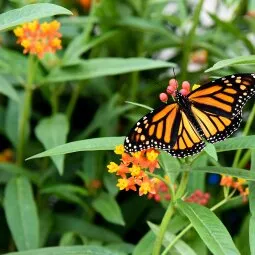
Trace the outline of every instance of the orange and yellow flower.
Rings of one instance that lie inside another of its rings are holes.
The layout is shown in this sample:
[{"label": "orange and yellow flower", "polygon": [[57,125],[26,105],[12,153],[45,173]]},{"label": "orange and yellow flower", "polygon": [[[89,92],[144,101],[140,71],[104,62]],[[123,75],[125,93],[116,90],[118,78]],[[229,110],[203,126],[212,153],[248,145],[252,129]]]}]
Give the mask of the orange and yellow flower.
[{"label": "orange and yellow flower", "polygon": [[222,186],[224,186],[235,189],[235,190],[239,191],[240,194],[243,198],[244,203],[246,200],[247,202],[247,197],[249,194],[249,188],[247,186],[247,181],[245,179],[241,178],[235,178],[230,176],[222,175],[221,181],[220,184]]},{"label": "orange and yellow flower", "polygon": [[13,161],[13,151],[10,149],[7,149],[3,150],[0,154],[0,162],[9,162]]},{"label": "orange and yellow flower", "polygon": [[121,155],[121,162],[119,165],[114,162],[110,162],[108,166],[108,172],[113,173],[120,177],[116,186],[121,190],[132,190],[134,191],[139,190],[139,196],[146,195],[151,195],[156,196],[158,182],[154,178],[150,178],[146,172],[147,168],[151,173],[157,168],[159,168],[158,159],[159,152],[153,149],[146,150],[138,152],[130,153],[132,154],[125,153],[123,145],[117,145],[114,151],[116,155]]},{"label": "orange and yellow flower", "polygon": [[59,31],[60,27],[60,23],[55,20],[51,22],[45,22],[41,24],[36,20],[35,21],[23,24],[23,25],[18,27],[14,29],[14,33],[18,38],[17,43],[21,45],[24,48],[23,53],[25,54],[29,53],[37,56],[42,59],[45,53],[54,53],[58,50],[62,48],[61,43],[61,34]]}]

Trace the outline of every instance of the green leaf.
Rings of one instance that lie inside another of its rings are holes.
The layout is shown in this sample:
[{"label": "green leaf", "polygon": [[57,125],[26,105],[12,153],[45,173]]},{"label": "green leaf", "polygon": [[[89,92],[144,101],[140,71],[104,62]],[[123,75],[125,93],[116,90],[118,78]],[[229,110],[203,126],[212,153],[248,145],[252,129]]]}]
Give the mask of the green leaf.
[{"label": "green leaf", "polygon": [[205,72],[209,72],[213,71],[226,67],[237,65],[255,65],[255,55],[251,55],[247,56],[242,56],[229,59],[222,60],[213,65],[213,66],[205,71]]},{"label": "green leaf", "polygon": [[216,150],[214,145],[210,143],[207,143],[205,149],[204,149],[207,154],[217,161],[218,161],[218,158]]},{"label": "green leaf", "polygon": [[115,199],[113,196],[104,192],[101,192],[100,194],[92,203],[93,208],[98,212],[108,221],[112,223],[124,226],[125,224],[120,208]]},{"label": "green leaf", "polygon": [[230,138],[226,140],[215,144],[216,150],[218,152],[228,151],[242,149],[255,149],[255,135],[250,135],[252,136],[242,136],[238,137]]},{"label": "green leaf", "polygon": [[87,51],[98,45],[103,43],[112,38],[116,36],[121,32],[118,31],[110,31],[92,39],[88,42],[84,42],[84,35],[82,34],[75,38],[69,45],[65,52],[65,54],[62,61],[62,66],[76,65],[80,63],[81,59],[78,58]]},{"label": "green leaf", "polygon": [[127,243],[121,242],[123,243],[112,243],[108,245],[106,245],[107,248],[113,251],[120,252],[118,253],[123,253],[124,255],[128,254],[132,254],[133,251],[135,246],[133,244]]},{"label": "green leaf", "polygon": [[253,214],[250,218],[249,227],[249,239],[250,249],[251,255],[255,255],[255,217]]},{"label": "green leaf", "polygon": [[0,164],[0,170],[1,172],[4,171],[8,173],[10,178],[16,176],[20,175],[24,176],[28,178],[34,183],[38,185],[39,185],[40,181],[40,175],[31,171],[31,170],[26,169],[16,165],[17,164],[12,163],[2,162]]},{"label": "green leaf", "polygon": [[23,252],[12,252],[4,255],[53,255],[93,255],[119,255],[119,253],[118,252],[114,252],[106,248],[94,245],[80,246],[76,245],[78,246],[73,246],[67,247],[69,246],[57,247],[53,247],[37,249]]},{"label": "green leaf", "polygon": [[40,247],[43,247],[46,243],[51,232],[51,230],[53,226],[53,215],[49,209],[45,208],[39,210],[39,214],[40,232]]},{"label": "green leaf", "polygon": [[[61,114],[58,114],[51,117],[42,119],[39,123],[35,129],[35,133],[37,137],[41,142],[47,150],[58,145],[65,143],[67,138],[67,135],[69,131],[69,124],[67,119],[65,115]],[[64,163],[64,156],[60,155],[53,157],[52,158],[52,159],[58,170],[60,175],[64,174],[63,173]]]},{"label": "green leaf", "polygon": [[15,9],[7,12],[0,15],[0,31],[8,29],[10,29],[15,26],[38,19],[51,16],[63,14],[68,15],[72,15],[72,13],[68,10],[60,6],[54,4],[44,3],[40,3],[36,4],[31,4],[18,9]]},{"label": "green leaf", "polygon": [[155,60],[143,58],[96,58],[98,59],[81,60],[79,64],[74,66],[59,68],[54,69],[46,78],[43,82],[48,83],[57,82],[61,82],[74,81],[94,78],[102,76],[112,75],[116,75],[136,71],[148,70],[152,69],[161,68],[175,67],[175,64],[158,60]]},{"label": "green leaf", "polygon": [[213,254],[221,255],[240,254],[235,246],[231,237],[227,230],[221,221],[217,217],[214,213],[207,208],[194,203],[186,203],[181,200],[177,200],[177,205],[180,210],[188,217],[196,231],[197,231],[201,238]]},{"label": "green leaf", "polygon": [[52,230],[59,234],[60,233],[64,233],[70,231],[76,232],[90,239],[102,241],[107,242],[119,242],[122,240],[121,239],[118,235],[111,231],[88,222],[85,220],[80,218],[76,218],[72,216],[66,215],[57,215],[55,218],[55,228]]},{"label": "green leaf", "polygon": [[33,196],[32,188],[27,178],[23,177],[16,177],[9,181],[6,187],[4,201],[4,207],[8,225],[11,231],[12,236],[19,251],[26,250],[35,249],[39,247],[39,222],[36,205]]},{"label": "green leaf", "polygon": [[[251,182],[250,180],[249,185],[249,203],[251,216],[250,220],[249,231],[249,239],[250,249],[251,255],[255,255],[255,182],[253,181]],[[252,150],[251,151],[251,166],[250,171],[254,173],[255,173],[255,149],[254,149]]]},{"label": "green leaf", "polygon": [[[203,172],[212,173],[223,174],[230,175],[236,177],[243,178],[247,180],[254,180],[255,182],[255,172],[252,172],[248,170],[237,168],[228,167],[222,166],[223,167],[215,166],[207,166],[203,167],[192,167],[191,171]],[[181,171],[185,171],[185,169],[181,169]]]},{"label": "green leaf", "polygon": [[[185,254],[192,255],[196,255],[196,254],[192,248],[190,246],[180,239],[179,239],[172,248],[171,251],[174,254],[178,254],[180,255]],[[166,248],[176,237],[177,236],[168,231],[166,231],[164,235],[163,244]],[[159,226],[156,225],[150,222],[148,222],[148,224],[150,228],[156,236],[159,234]]]},{"label": "green leaf", "polygon": [[126,101],[124,102],[126,103],[137,106],[150,110],[150,111],[154,109],[146,105],[137,103],[136,102]]},{"label": "green leaf", "polygon": [[8,81],[2,76],[0,76],[0,93],[1,93],[18,102],[19,100],[19,99],[18,95],[16,91]]},{"label": "green leaf", "polygon": [[40,193],[44,194],[65,193],[69,193],[67,192],[78,194],[83,196],[87,196],[88,194],[88,193],[85,189],[75,185],[69,184],[58,184],[54,185],[50,185],[46,187],[41,189],[40,192]]},{"label": "green leaf", "polygon": [[163,169],[170,179],[172,183],[174,183],[179,174],[178,169],[180,169],[180,163],[178,159],[171,156],[167,153],[163,151],[161,151],[159,157],[159,163],[160,165]]},{"label": "green leaf", "polygon": [[155,241],[155,234],[150,230],[151,231],[147,232],[145,236],[144,235],[140,241],[139,241],[134,250],[133,255],[146,255],[151,254],[152,248],[153,250],[153,245]]},{"label": "green leaf", "polygon": [[106,137],[102,138],[95,138],[89,139],[73,142],[67,143],[48,150],[44,152],[35,155],[27,159],[39,158],[49,156],[53,156],[82,151],[87,151],[108,150],[114,150],[115,146],[118,145],[123,144],[124,140],[124,137]]}]

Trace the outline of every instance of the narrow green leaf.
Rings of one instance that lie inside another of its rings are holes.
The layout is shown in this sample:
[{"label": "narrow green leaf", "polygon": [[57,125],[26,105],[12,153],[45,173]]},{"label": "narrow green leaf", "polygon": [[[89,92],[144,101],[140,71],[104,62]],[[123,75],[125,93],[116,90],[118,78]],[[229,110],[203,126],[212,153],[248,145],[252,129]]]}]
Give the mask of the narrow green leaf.
[{"label": "narrow green leaf", "polygon": [[255,217],[253,214],[250,218],[249,227],[249,239],[250,249],[251,255],[255,255]]},{"label": "narrow green leaf", "polygon": [[69,184],[57,184],[55,185],[50,185],[46,187],[41,189],[40,192],[40,193],[44,194],[65,193],[71,193],[78,194],[83,196],[87,196],[88,194],[88,193],[85,189],[75,185]]},{"label": "narrow green leaf", "polygon": [[[57,114],[57,115],[47,118],[42,119],[39,123],[35,129],[35,132],[37,137],[41,142],[47,150],[58,145],[65,143],[67,138],[67,135],[69,131],[69,124],[67,119],[65,115],[61,114]],[[58,170],[60,175],[64,174],[63,173],[64,163],[64,156],[60,155],[53,157],[52,158],[52,159]]]},{"label": "narrow green leaf", "polygon": [[[255,255],[255,181],[250,181],[249,184],[249,203],[251,216],[250,220],[249,231],[249,239],[250,249],[251,255]],[[252,150],[251,151],[251,166],[250,171],[253,173],[255,173],[255,149],[254,149]]]},{"label": "narrow green leaf", "polygon": [[217,161],[218,161],[218,158],[216,150],[214,144],[208,143],[207,142],[205,149],[204,149],[207,154]]},{"label": "narrow green leaf", "polygon": [[124,140],[124,137],[106,137],[102,138],[95,138],[89,139],[73,142],[67,143],[48,150],[44,152],[35,155],[27,159],[39,158],[48,156],[52,156],[65,154],[70,153],[81,151],[87,151],[108,150],[114,150],[115,146],[118,145],[123,144]]},{"label": "narrow green leaf", "polygon": [[46,208],[44,209],[40,209],[39,214],[40,232],[40,247],[43,247],[46,243],[48,239],[49,234],[51,233],[51,230],[53,226],[53,215],[51,211],[48,211],[50,210]]},{"label": "narrow green leaf", "polygon": [[119,31],[110,31],[92,39],[88,42],[84,42],[84,35],[82,34],[80,35],[71,42],[65,52],[61,65],[64,66],[77,65],[82,60],[78,58],[87,51],[93,48],[94,47],[99,45],[116,36],[121,32]]},{"label": "narrow green leaf", "polygon": [[125,224],[120,208],[115,199],[113,196],[104,192],[101,192],[100,194],[92,203],[93,208],[98,212],[108,221],[112,223],[117,224],[124,226]]},{"label": "narrow green leaf", "polygon": [[4,201],[4,207],[8,225],[11,231],[14,240],[17,247],[19,251],[34,249],[39,248],[39,222],[36,205],[33,196],[32,188],[27,178],[23,177],[16,177],[9,181],[6,187]]},{"label": "narrow green leaf", "polygon": [[10,178],[16,176],[20,175],[24,176],[28,178],[34,183],[38,185],[40,182],[40,175],[27,169],[20,167],[13,163],[1,162],[0,165],[0,170],[1,172],[4,171],[10,174]]},{"label": "narrow green leaf", "polygon": [[[187,244],[183,241],[180,239],[179,239],[172,248],[171,252],[172,252],[177,255],[177,254],[181,255],[183,254],[192,255],[196,255],[195,251]],[[176,237],[176,235],[172,234],[170,231],[166,231],[164,237],[163,242],[163,244],[166,248]],[[158,235],[159,231],[159,226],[156,225],[150,222],[148,222],[148,224],[150,228],[156,236]]]},{"label": "narrow green leaf", "polygon": [[59,246],[68,246],[75,245],[76,243],[76,238],[77,234],[74,232],[67,232],[63,234],[59,242]]},{"label": "narrow green leaf", "polygon": [[235,246],[231,237],[227,230],[221,221],[217,217],[214,213],[207,208],[194,203],[188,203],[181,201],[183,200],[178,200],[177,203],[178,208],[187,216],[198,233],[207,246],[213,254],[222,255],[229,255],[240,254]]},{"label": "narrow green leaf", "polygon": [[121,242],[122,243],[112,243],[108,245],[106,245],[107,248],[111,250],[116,252],[123,253],[123,255],[132,254],[133,251],[135,246],[133,244]]},{"label": "narrow green leaf", "polygon": [[242,149],[255,149],[255,135],[250,135],[252,136],[243,136],[226,139],[226,140],[215,144],[216,150],[218,152],[228,151]]},{"label": "narrow green leaf", "polygon": [[[238,168],[226,167],[210,166],[207,166],[203,167],[192,167],[191,171],[204,172],[211,173],[224,174],[229,175],[240,178],[243,178],[247,180],[254,180],[255,182],[255,172],[252,172],[248,170]],[[183,171],[185,171],[185,169],[180,170]]]},{"label": "narrow green leaf", "polygon": [[209,72],[217,70],[222,68],[231,66],[236,65],[241,65],[239,64],[246,65],[255,65],[255,55],[251,55],[247,56],[242,56],[229,59],[222,60],[213,65],[213,66],[205,71],[205,72]]},{"label": "narrow green leaf", "polygon": [[16,91],[8,81],[2,76],[0,76],[0,93],[1,93],[18,102],[19,100],[19,99],[18,95]]},{"label": "narrow green leaf", "polygon": [[94,245],[80,246],[76,245],[78,246],[73,246],[67,247],[69,246],[57,247],[53,247],[37,249],[28,251],[20,252],[12,252],[4,255],[54,255],[119,255],[119,253],[118,252],[114,252],[106,248]]},{"label": "narrow green leaf", "polygon": [[55,219],[55,223],[54,227],[53,232],[58,233],[64,233],[70,231],[76,232],[88,238],[93,240],[97,240],[107,242],[119,242],[122,240],[121,239],[118,235],[111,231],[102,227],[93,224],[88,222],[83,219],[74,217],[69,215],[56,215]]},{"label": "narrow green leaf", "polygon": [[98,58],[96,59],[92,59],[84,61],[80,61],[79,65],[54,69],[44,81],[45,82],[59,82],[74,81],[94,78],[104,76],[111,75],[115,75],[137,71],[148,70],[152,69],[161,68],[175,67],[175,64],[158,60],[155,60],[143,58]]},{"label": "narrow green leaf", "polygon": [[133,254],[134,255],[146,255],[151,254],[152,248],[153,250],[153,245],[155,241],[155,235],[150,229],[150,231],[146,233],[138,243],[135,248]]},{"label": "narrow green leaf", "polygon": [[18,9],[15,9],[2,14],[0,14],[0,31],[8,29],[10,29],[15,26],[38,19],[51,16],[63,14],[66,15],[72,15],[72,13],[68,10],[60,6],[54,4],[44,3],[40,3],[36,4],[31,4]]}]

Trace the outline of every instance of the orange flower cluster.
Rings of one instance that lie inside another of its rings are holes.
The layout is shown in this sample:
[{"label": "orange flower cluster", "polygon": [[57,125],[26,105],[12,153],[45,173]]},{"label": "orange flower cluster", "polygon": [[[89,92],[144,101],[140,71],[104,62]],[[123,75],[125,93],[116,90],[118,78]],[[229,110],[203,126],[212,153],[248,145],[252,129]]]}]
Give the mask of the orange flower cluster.
[{"label": "orange flower cluster", "polygon": [[247,181],[245,179],[239,178],[235,178],[231,176],[222,175],[221,181],[219,185],[229,187],[235,189],[239,191],[241,196],[243,197],[243,200],[244,202],[247,201],[247,197],[249,194],[249,188],[247,186]]},{"label": "orange flower cluster", "polygon": [[158,159],[159,152],[157,150],[153,149],[144,150],[139,152],[135,152],[130,154],[124,152],[124,145],[116,146],[115,154],[121,155],[121,162],[119,165],[114,162],[112,162],[107,166],[108,172],[113,173],[120,177],[116,186],[121,190],[130,190],[137,191],[138,188],[140,196],[149,194],[153,195],[151,197],[155,196],[158,198],[157,193],[162,187],[161,181],[156,178],[150,178],[146,172],[147,168],[152,174],[156,168],[159,168]]},{"label": "orange flower cluster", "polygon": [[195,203],[202,205],[207,205],[209,201],[210,197],[210,194],[208,193],[204,193],[200,190],[197,190],[193,192],[190,196],[185,199],[185,201]]},{"label": "orange flower cluster", "polygon": [[60,27],[60,23],[55,20],[51,22],[45,22],[41,24],[37,21],[26,23],[14,29],[14,33],[18,38],[17,43],[21,45],[24,49],[23,53],[26,54],[28,53],[36,55],[41,59],[45,53],[54,53],[58,50],[62,48],[60,39],[61,35],[59,32]]},{"label": "orange flower cluster", "polygon": [[3,150],[0,154],[0,162],[11,162],[13,159],[13,151],[10,149],[7,149]]}]

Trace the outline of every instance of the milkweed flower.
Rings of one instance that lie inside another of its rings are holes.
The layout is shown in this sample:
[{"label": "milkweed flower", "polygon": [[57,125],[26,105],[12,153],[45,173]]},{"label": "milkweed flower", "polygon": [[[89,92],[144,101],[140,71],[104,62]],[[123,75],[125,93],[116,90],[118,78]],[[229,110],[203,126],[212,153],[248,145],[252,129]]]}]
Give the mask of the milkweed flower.
[{"label": "milkweed flower", "polygon": [[23,25],[18,27],[14,29],[14,35],[18,38],[17,43],[21,45],[24,48],[23,53],[25,54],[29,53],[37,56],[42,59],[45,53],[54,53],[58,50],[62,48],[61,43],[61,34],[59,31],[60,27],[60,23],[55,20],[51,22],[45,22],[41,24],[36,20],[35,21],[23,24]]},{"label": "milkweed flower", "polygon": [[130,153],[125,153],[124,146],[122,145],[117,145],[114,151],[116,155],[121,155],[121,161],[119,165],[114,162],[110,162],[107,166],[109,173],[115,174],[119,177],[118,182],[116,186],[121,190],[125,190],[126,191],[131,190],[136,191],[138,190],[140,196],[145,195],[151,195],[156,196],[158,181],[154,178],[150,178],[146,171],[149,170],[152,174],[156,168],[159,168],[158,158],[159,152],[154,149],[150,149],[129,154]]},{"label": "milkweed flower", "polygon": [[232,188],[238,191],[242,197],[244,202],[248,201],[247,200],[247,196],[249,195],[249,188],[247,187],[247,183],[248,184],[246,180],[242,178],[235,178],[230,176],[222,175],[220,184],[221,186],[225,186],[231,188]]}]

